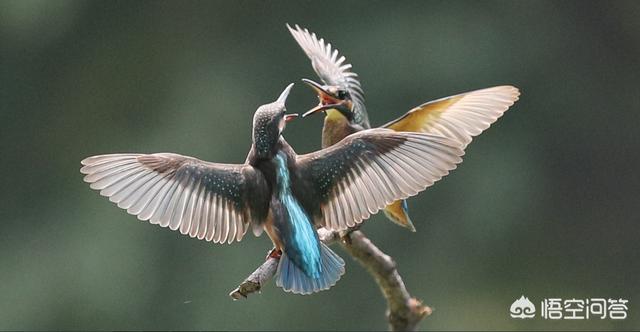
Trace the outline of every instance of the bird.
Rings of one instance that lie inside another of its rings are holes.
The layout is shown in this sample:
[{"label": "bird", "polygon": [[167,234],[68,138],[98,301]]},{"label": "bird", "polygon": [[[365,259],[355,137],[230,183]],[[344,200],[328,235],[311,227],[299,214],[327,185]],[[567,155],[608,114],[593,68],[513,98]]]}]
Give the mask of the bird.
[{"label": "bird", "polygon": [[[287,24],[287,28],[310,60],[315,72],[324,84],[320,84],[308,79],[302,80],[314,89],[320,102],[318,106],[305,113],[303,117],[323,111],[325,115],[322,133],[321,147],[325,148],[337,143],[350,134],[371,128],[364,102],[364,93],[357,74],[351,70],[352,65],[328,42],[298,25],[294,28]],[[464,148],[470,143],[473,137],[479,135],[501,116],[512,105],[518,100],[520,93],[516,87],[504,85],[459,94],[424,103],[412,109],[400,117],[380,127],[398,131],[433,133],[454,139],[462,144]],[[397,200],[383,209],[385,216],[396,224],[415,232],[415,227],[408,213],[408,206],[406,200]]]},{"label": "bird", "polygon": [[459,143],[439,135],[397,132],[387,129],[371,129],[354,133],[331,147],[299,156],[281,135],[287,123],[296,118],[298,114],[286,114],[285,102],[293,84],[289,84],[275,102],[259,106],[254,114],[251,147],[244,164],[215,163],[173,153],[136,154],[132,153],[97,155],[82,160],[81,172],[91,188],[139,219],[179,232],[190,237],[217,243],[230,243],[241,240],[250,227],[257,237],[265,231],[275,246],[268,255],[279,259],[275,281],[286,293],[309,294],[331,288],[345,272],[344,260],[318,239],[317,228],[323,227],[332,231],[344,231],[360,223],[392,201],[415,195],[456,168],[464,153]]}]

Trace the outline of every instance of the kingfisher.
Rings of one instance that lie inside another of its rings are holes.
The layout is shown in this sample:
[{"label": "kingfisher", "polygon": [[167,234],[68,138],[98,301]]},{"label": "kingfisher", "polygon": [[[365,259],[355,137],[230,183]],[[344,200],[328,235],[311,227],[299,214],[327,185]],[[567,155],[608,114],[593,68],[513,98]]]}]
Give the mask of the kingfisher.
[{"label": "kingfisher", "polygon": [[[351,70],[352,66],[330,43],[297,25],[293,28],[287,24],[289,31],[310,60],[315,72],[324,84],[320,84],[308,79],[302,80],[314,89],[320,102],[318,106],[305,113],[303,117],[320,112],[325,113],[321,148],[332,146],[351,134],[371,128],[364,102],[364,93],[357,74]],[[427,102],[412,109],[400,117],[380,127],[396,131],[430,133],[441,135],[456,140],[465,148],[471,141],[473,137],[479,135],[501,116],[512,105],[517,101],[520,93],[516,87],[506,85],[488,88],[459,94]],[[409,216],[406,200],[397,200],[384,208],[384,215],[393,222],[415,232],[415,227]]]},{"label": "kingfisher", "polygon": [[298,114],[286,114],[285,102],[293,84],[289,84],[275,102],[260,106],[253,116],[252,144],[244,164],[226,164],[209,162],[173,153],[138,154],[134,153],[98,155],[81,160],[84,180],[118,206],[139,219],[179,232],[190,237],[217,243],[230,243],[241,240],[250,227],[257,237],[266,231],[274,246],[269,256],[279,258],[276,274],[276,285],[285,291],[297,294],[310,294],[332,287],[345,272],[345,262],[318,238],[316,230],[321,226],[333,231],[342,231],[355,226],[393,201],[415,195],[454,169],[464,153],[460,144],[440,135],[396,132],[388,129],[370,129],[357,132],[328,148],[298,156],[282,135],[287,123],[296,118]]}]

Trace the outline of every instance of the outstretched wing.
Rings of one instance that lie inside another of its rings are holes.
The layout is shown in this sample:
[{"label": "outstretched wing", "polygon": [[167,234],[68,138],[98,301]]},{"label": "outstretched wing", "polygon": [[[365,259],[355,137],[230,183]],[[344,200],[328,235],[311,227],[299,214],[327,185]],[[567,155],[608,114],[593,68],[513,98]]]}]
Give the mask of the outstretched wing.
[{"label": "outstretched wing", "polygon": [[303,29],[297,25],[293,28],[287,24],[287,26],[294,38],[311,61],[313,69],[319,77],[325,84],[338,86],[342,89],[348,91],[351,96],[354,106],[353,110],[355,123],[359,124],[364,128],[370,128],[367,112],[364,103],[364,94],[360,83],[357,78],[357,74],[351,71],[352,64],[344,63],[347,59],[343,56],[340,56],[337,49],[332,49],[331,43],[326,43],[322,38],[318,39],[314,33],[310,33],[307,29]]},{"label": "outstretched wing", "polygon": [[432,133],[456,139],[466,147],[471,141],[473,137],[479,135],[501,116],[512,105],[517,101],[520,94],[518,89],[512,86],[498,86],[460,94],[428,102],[411,110],[403,116],[383,126],[398,131],[403,131]]},{"label": "outstretched wing", "polygon": [[305,197],[305,191],[312,191],[315,197],[320,199],[319,208],[317,200],[309,210],[316,213],[316,223],[334,231],[342,230],[354,226],[394,201],[415,195],[446,175],[462,161],[461,157],[464,153],[460,143],[444,137],[428,134],[401,132],[378,128],[366,130],[351,135],[329,148],[298,157],[297,164],[300,170],[300,178],[311,179],[309,183],[304,183],[297,190],[300,197]]},{"label": "outstretched wing", "polygon": [[156,154],[114,154],[94,156],[83,160],[81,171],[92,189],[99,190],[100,194],[138,218],[201,239],[218,243],[240,241],[246,232],[249,222],[262,223],[268,210],[268,195],[266,182],[261,174],[249,165],[238,165],[210,163],[193,158],[169,153]]}]

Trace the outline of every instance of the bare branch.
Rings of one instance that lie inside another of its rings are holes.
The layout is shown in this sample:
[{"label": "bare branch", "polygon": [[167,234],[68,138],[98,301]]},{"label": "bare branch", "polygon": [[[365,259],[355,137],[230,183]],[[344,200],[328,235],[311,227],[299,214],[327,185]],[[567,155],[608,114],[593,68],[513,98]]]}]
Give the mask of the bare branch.
[{"label": "bare branch", "polygon": [[[432,309],[425,305],[419,300],[410,296],[396,268],[396,264],[391,257],[387,255],[378,248],[359,230],[352,231],[341,237],[340,234],[322,228],[317,231],[321,241],[328,244],[342,238],[339,243],[362,265],[367,269],[377,283],[388,304],[387,316],[391,331],[408,331],[415,330],[418,324],[422,319],[431,314]],[[229,295],[235,300],[246,298],[250,293],[258,292],[265,283],[275,275],[278,263],[278,258],[270,257],[234,290]]]},{"label": "bare branch", "polygon": [[260,291],[261,287],[269,280],[273,277],[277,269],[279,258],[272,257],[268,257],[268,259],[259,267],[236,288],[228,295],[235,300],[246,298],[249,294]]},{"label": "bare branch", "polygon": [[392,331],[411,331],[416,329],[418,323],[424,318],[432,313],[432,309],[430,307],[423,305],[421,301],[410,296],[398,271],[394,260],[383,252],[368,239],[361,231],[357,230],[349,233],[342,243],[344,248],[362,265],[366,268],[376,281],[388,304],[387,317]]}]

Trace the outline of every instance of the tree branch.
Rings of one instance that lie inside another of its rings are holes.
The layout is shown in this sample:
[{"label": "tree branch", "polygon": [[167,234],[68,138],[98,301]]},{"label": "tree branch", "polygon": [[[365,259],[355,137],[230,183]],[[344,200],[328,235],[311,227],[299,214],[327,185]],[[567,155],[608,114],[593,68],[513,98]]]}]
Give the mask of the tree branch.
[{"label": "tree branch", "polygon": [[[274,276],[277,270],[279,259],[271,256],[269,256],[264,263],[260,266],[235,289],[229,293],[229,296],[236,300],[247,298],[248,295],[255,292],[259,292],[264,284]],[[319,238],[322,242],[329,245],[340,237],[337,234],[322,228],[317,230]]]},{"label": "tree branch", "polygon": [[357,230],[349,233],[343,243],[343,247],[362,265],[366,268],[376,281],[387,302],[388,307],[387,316],[391,331],[412,331],[416,329],[418,323],[425,317],[431,314],[432,310],[430,307],[423,305],[421,301],[410,296],[398,271],[395,261],[389,256],[384,253],[367,238],[362,231]]},{"label": "tree branch", "polygon": [[[387,314],[390,330],[395,331],[411,331],[416,329],[417,325],[422,319],[431,314],[432,309],[425,305],[419,300],[410,296],[398,271],[394,260],[383,252],[376,246],[359,230],[349,232],[342,237],[337,233],[322,228],[317,230],[321,241],[327,244],[340,239],[339,243],[370,273],[378,285],[387,302]],[[270,257],[235,289],[229,295],[235,300],[246,298],[249,294],[260,291],[261,287],[276,274],[278,262],[277,258]]]}]

